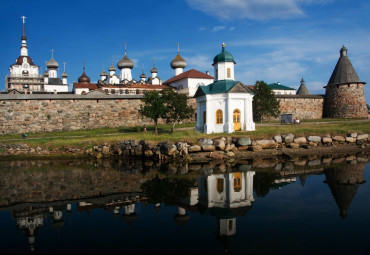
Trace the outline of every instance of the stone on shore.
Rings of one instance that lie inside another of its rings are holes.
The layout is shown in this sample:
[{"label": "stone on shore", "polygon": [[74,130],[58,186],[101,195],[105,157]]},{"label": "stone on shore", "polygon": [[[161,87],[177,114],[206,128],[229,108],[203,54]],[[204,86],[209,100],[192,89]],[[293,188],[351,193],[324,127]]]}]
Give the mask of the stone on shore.
[{"label": "stone on shore", "polygon": [[238,138],[237,142],[237,146],[248,146],[252,144],[252,142],[250,138],[248,137],[241,137],[239,138]]}]

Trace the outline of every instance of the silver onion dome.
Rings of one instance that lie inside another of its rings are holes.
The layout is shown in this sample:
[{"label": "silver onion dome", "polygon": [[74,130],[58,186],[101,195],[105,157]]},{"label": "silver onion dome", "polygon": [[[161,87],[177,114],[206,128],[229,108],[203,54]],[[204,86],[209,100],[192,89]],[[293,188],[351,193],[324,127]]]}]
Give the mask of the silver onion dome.
[{"label": "silver onion dome", "polygon": [[55,61],[53,57],[48,61],[47,66],[47,68],[52,69],[57,69],[59,66],[59,64]]},{"label": "silver onion dome", "polygon": [[170,63],[172,69],[181,68],[185,68],[187,64],[187,62],[181,57],[179,53],[178,53],[176,57],[171,61],[171,65]]},{"label": "silver onion dome", "polygon": [[134,65],[133,61],[128,58],[126,54],[126,52],[124,56],[118,63],[117,66],[119,69],[128,68],[132,69],[134,66]]}]

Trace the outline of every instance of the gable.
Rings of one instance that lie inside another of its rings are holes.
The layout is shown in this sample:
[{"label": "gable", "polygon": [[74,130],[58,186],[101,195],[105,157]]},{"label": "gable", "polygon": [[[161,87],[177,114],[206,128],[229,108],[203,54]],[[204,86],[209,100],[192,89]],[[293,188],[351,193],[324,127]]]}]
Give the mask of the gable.
[{"label": "gable", "polygon": [[243,84],[239,82],[240,83],[238,83],[227,92],[230,93],[250,93],[250,91],[248,91],[248,90]]}]

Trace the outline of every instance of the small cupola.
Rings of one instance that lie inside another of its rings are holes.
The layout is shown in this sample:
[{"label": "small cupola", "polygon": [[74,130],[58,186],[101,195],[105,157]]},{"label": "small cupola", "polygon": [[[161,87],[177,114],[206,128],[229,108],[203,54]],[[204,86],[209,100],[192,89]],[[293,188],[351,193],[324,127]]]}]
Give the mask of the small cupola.
[{"label": "small cupola", "polygon": [[82,75],[78,78],[78,83],[90,83],[90,78],[86,75],[85,70],[85,66],[83,67],[83,71]]}]

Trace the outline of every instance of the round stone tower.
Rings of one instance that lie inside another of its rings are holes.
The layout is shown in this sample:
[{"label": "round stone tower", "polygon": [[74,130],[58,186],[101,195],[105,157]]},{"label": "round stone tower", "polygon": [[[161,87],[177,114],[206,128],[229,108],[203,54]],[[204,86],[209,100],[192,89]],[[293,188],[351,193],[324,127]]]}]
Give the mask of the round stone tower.
[{"label": "round stone tower", "polygon": [[367,117],[367,108],[364,93],[364,85],[367,83],[360,81],[360,80],[347,55],[347,49],[343,46],[340,51],[340,57],[330,78],[328,84],[323,88],[326,88],[323,117],[326,118],[363,118]]}]

